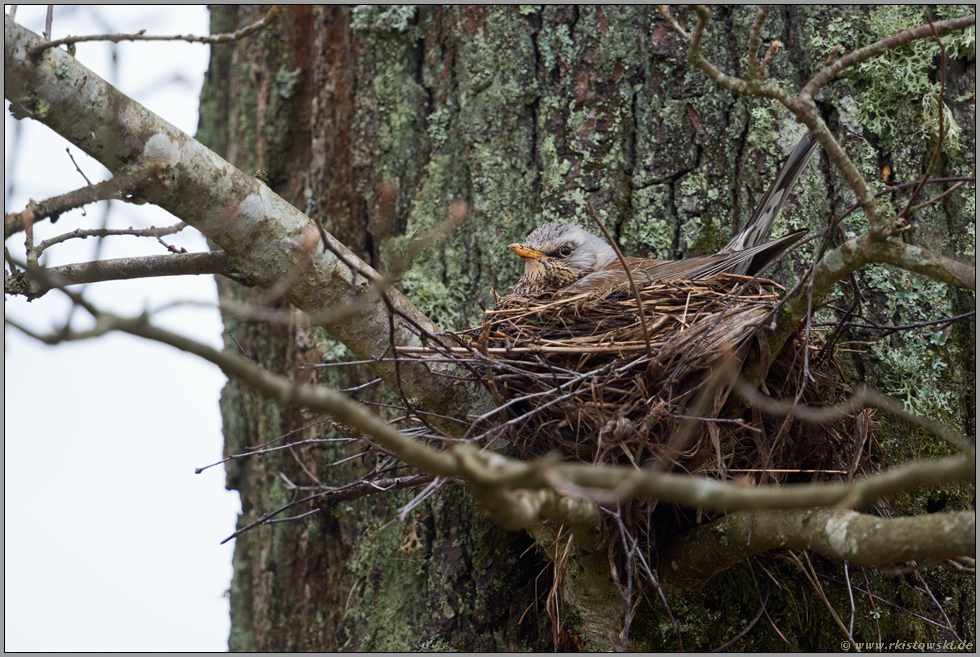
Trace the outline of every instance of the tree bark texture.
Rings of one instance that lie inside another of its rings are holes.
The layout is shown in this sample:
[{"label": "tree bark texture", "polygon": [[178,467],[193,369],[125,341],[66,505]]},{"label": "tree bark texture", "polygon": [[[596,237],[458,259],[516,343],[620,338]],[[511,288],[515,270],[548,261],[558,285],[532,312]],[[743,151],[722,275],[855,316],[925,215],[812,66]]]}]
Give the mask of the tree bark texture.
[{"label": "tree bark texture", "polygon": [[[435,246],[418,257],[396,285],[442,328],[463,328],[479,320],[481,307],[494,305],[493,287],[505,294],[518,278],[520,261],[505,249],[544,221],[576,222],[590,229],[584,209],[590,199],[627,254],[670,258],[715,251],[739,228],[803,130],[782,106],[725,93],[685,61],[686,46],[651,7],[290,7],[272,28],[236,44],[214,46],[201,104],[200,140],[250,174],[262,170],[272,187],[381,272],[416,238],[436,226],[454,198],[466,200],[470,217]],[[524,533],[507,533],[486,521],[465,489],[444,488],[399,522],[388,524],[413,493],[381,494],[324,508],[318,515],[294,522],[262,526],[237,537],[233,585],[231,650],[603,649],[622,630],[624,602],[616,596],[606,564],[583,560],[592,579],[605,567],[606,587],[590,600],[581,579],[560,593],[562,626],[559,629],[545,613],[552,567]],[[849,373],[891,391],[928,369],[906,393],[935,418],[970,429],[975,423],[972,347],[976,323],[959,324],[928,344],[927,353],[886,345],[842,364]],[[631,627],[630,645],[641,649],[677,649],[679,636],[685,649],[719,647],[747,626],[761,604],[748,565],[720,576],[709,597],[668,597],[677,627],[666,620],[657,592],[647,591]],[[868,131],[857,107],[869,107],[872,81],[858,75],[834,82],[817,98],[818,109],[870,181],[885,163],[904,181],[918,178],[932,142],[921,128],[921,106],[892,103],[888,130]],[[777,39],[783,44],[766,71],[795,91],[821,66],[835,43],[848,50],[864,43],[876,9],[867,7],[775,7],[763,31],[763,47]],[[359,459],[335,467],[330,462],[357,453],[354,447],[299,448],[228,464],[228,486],[242,495],[241,527],[292,499],[283,476],[294,483],[310,484],[312,475],[330,486],[354,480],[366,467]],[[780,581],[767,598],[772,623],[760,622],[733,647],[769,651],[783,646],[775,627],[795,649],[838,650],[843,638],[813,587],[782,557],[767,564]],[[343,359],[345,350],[323,333],[302,327],[271,327],[226,316],[227,349],[241,349],[273,371],[302,377],[314,376],[299,366]],[[238,453],[292,431],[291,439],[332,435],[329,423],[292,408],[283,408],[229,382],[221,399],[228,453]],[[957,314],[976,303],[973,295],[880,267],[860,276],[867,301],[860,311],[888,324],[901,324],[927,306],[931,318]],[[850,577],[889,601],[905,600],[882,615],[881,602],[856,595],[858,622],[854,633],[892,638],[936,637],[937,631],[905,610],[921,611],[913,580],[885,580],[877,571]],[[839,176],[817,155],[775,228],[823,229],[854,197]],[[948,254],[975,256],[962,195],[918,215],[907,239]],[[703,52],[725,71],[742,74],[753,7],[715,8]],[[975,73],[973,63],[952,59],[946,101],[970,145],[975,144]],[[951,577],[933,583],[960,636],[974,637],[971,594]],[[932,443],[925,448],[911,442],[908,428],[886,420],[879,434],[883,464],[944,449]],[[958,491],[894,501],[900,513],[959,508],[972,494]],[[263,8],[214,6],[212,32],[230,32],[261,17]],[[839,584],[842,571],[828,560],[814,563],[836,610],[849,608],[847,589]],[[937,175],[974,170],[974,147],[944,157]],[[340,388],[365,382],[366,367],[315,376]],[[795,280],[812,254],[812,244],[793,256],[772,276]],[[256,294],[221,281],[222,293],[242,300]],[[395,185],[390,209],[379,191],[384,183]]]}]

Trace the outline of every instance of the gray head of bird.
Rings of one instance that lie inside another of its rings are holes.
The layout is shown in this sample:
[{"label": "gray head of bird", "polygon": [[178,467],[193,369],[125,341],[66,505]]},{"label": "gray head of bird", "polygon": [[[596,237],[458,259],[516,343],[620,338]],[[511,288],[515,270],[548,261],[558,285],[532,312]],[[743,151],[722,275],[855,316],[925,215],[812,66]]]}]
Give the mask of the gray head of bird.
[{"label": "gray head of bird", "polygon": [[603,240],[577,226],[557,223],[547,223],[538,227],[521,243],[510,244],[508,248],[524,260],[524,274],[513,291],[517,293],[529,293],[560,289],[589,274],[602,270],[617,258],[613,248]]}]

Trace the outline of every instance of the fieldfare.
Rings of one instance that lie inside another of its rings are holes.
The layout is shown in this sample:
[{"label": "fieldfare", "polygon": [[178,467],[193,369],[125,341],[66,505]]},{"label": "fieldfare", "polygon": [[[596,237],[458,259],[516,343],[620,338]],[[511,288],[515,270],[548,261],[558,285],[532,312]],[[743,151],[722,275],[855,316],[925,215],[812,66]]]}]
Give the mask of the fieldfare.
[{"label": "fieldfare", "polygon": [[[720,251],[711,255],[698,256],[676,261],[630,257],[623,259],[637,283],[665,280],[697,280],[720,272],[754,276],[762,272],[806,233],[804,228],[764,244],[777,215],[819,143],[808,132],[787,160],[745,227]],[[563,290],[574,292],[601,290],[627,281],[623,266],[613,248],[600,238],[577,226],[557,223],[546,223],[536,229],[521,243],[510,244],[508,248],[525,260],[524,272],[513,291],[514,295]]]}]

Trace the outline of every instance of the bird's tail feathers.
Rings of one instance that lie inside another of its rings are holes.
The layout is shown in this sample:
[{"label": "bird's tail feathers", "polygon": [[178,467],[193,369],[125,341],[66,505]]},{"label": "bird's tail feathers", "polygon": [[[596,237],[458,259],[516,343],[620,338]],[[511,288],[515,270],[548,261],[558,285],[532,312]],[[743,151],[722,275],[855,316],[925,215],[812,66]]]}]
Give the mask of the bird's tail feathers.
[{"label": "bird's tail feathers", "polygon": [[[782,167],[773,183],[762,199],[745,227],[721,251],[730,252],[744,250],[762,244],[770,232],[776,217],[788,198],[789,194],[815,151],[819,143],[812,134],[806,133]],[[743,271],[733,271],[732,273],[748,273]]]}]

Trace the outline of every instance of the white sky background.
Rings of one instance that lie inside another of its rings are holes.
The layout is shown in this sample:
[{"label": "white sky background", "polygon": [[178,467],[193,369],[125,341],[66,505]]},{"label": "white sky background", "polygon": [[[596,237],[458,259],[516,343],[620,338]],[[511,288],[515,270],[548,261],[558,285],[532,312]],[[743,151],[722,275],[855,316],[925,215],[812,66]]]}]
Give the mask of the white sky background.
[{"label": "white sky background", "polygon": [[[120,335],[54,347],[32,342],[15,329],[4,327],[4,516],[5,651],[180,651],[227,650],[229,606],[225,592],[230,585],[233,542],[219,545],[235,528],[239,496],[224,489],[224,468],[219,466],[195,476],[194,469],[221,459],[222,442],[218,400],[224,377],[217,368],[171,348]],[[76,57],[86,66],[156,113],[193,136],[197,129],[199,96],[210,47],[182,42],[129,42],[115,45],[115,66],[110,43],[78,43]],[[5,112],[5,212],[21,211],[29,198],[41,200],[85,185],[65,151],[67,146],[92,183],[111,177],[103,167],[45,127],[30,120],[15,121]],[[93,284],[84,291],[87,298],[103,309],[130,316],[183,299],[211,303],[211,309],[182,308],[154,314],[154,322],[220,349],[220,325],[213,277],[199,276]],[[208,11],[201,6],[55,7],[53,36],[146,31],[158,35],[208,33]],[[56,265],[108,257],[166,254],[165,248],[150,238],[116,237],[105,240],[73,240],[49,251],[45,264]],[[29,304],[20,298],[5,298],[5,316],[45,332],[65,321],[67,305],[63,296],[54,291]],[[109,228],[172,226],[178,220],[156,207],[112,203]],[[105,203],[66,214],[53,226],[47,220],[36,227],[36,241],[74,229],[100,227],[105,219]],[[39,35],[44,29],[44,6],[19,6],[16,21]],[[203,237],[191,228],[164,240],[193,252],[207,250]],[[23,260],[23,233],[6,241],[12,254]],[[83,313],[75,313],[77,327],[85,326]],[[11,152],[19,123],[19,149]]]}]

